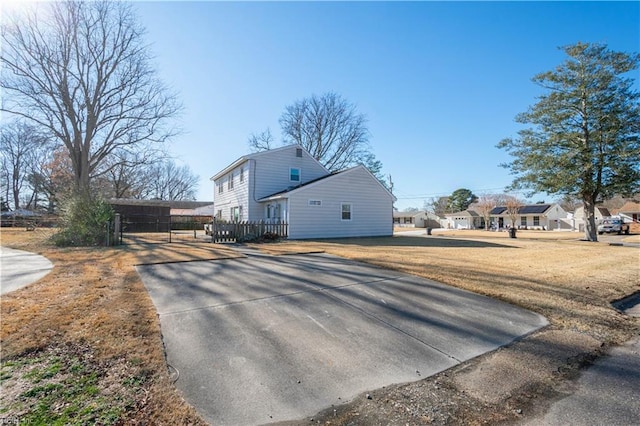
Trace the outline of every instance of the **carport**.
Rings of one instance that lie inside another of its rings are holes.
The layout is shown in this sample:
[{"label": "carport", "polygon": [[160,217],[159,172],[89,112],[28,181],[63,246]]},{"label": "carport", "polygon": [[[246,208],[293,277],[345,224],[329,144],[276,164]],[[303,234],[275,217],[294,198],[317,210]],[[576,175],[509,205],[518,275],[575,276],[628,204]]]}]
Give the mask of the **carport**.
[{"label": "carport", "polygon": [[211,424],[238,425],[256,424],[304,418],[332,405],[344,404],[360,393],[392,384],[418,380],[506,344],[545,325],[547,321],[539,315],[496,300],[416,277],[323,254],[284,256],[253,255],[246,258],[143,266],[137,267],[159,313],[168,364],[179,372],[176,384],[186,398]]}]

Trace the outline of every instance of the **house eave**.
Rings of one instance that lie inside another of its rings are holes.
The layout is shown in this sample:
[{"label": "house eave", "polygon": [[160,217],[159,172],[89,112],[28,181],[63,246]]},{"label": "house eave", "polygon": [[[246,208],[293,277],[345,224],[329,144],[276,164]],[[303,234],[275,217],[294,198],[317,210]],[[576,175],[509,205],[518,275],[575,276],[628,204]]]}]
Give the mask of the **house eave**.
[{"label": "house eave", "polygon": [[210,181],[214,181],[218,179],[227,174],[242,164],[243,164],[249,160],[248,156],[243,156],[210,178]]}]

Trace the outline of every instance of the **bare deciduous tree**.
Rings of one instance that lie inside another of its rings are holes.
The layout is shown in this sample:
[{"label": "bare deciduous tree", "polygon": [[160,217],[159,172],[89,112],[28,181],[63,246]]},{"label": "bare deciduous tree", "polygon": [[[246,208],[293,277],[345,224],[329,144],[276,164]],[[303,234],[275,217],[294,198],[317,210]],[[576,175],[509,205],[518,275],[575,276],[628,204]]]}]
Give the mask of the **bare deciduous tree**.
[{"label": "bare deciduous tree", "polygon": [[329,92],[319,97],[315,95],[298,101],[286,108],[280,119],[284,141],[286,143],[297,143],[304,147],[313,157],[331,171],[338,171],[353,165],[362,163],[367,167],[367,163],[376,160],[365,156],[371,152],[368,141],[369,134],[366,124],[366,119],[364,115],[357,112],[355,106],[344,99],[338,94]]},{"label": "bare deciduous tree", "polygon": [[511,195],[507,195],[504,197],[505,201],[506,212],[510,219],[512,227],[517,228],[517,220],[519,215],[520,209],[524,206],[524,202],[516,196]]},{"label": "bare deciduous tree", "polygon": [[185,165],[180,166],[171,160],[170,160],[148,166],[145,176],[145,184],[140,194],[140,198],[147,199],[172,200],[195,200],[195,194],[197,190],[199,180],[198,176],[193,174],[189,167]]},{"label": "bare deciduous tree", "polygon": [[249,137],[248,142],[250,149],[254,152],[258,152],[272,149],[274,140],[269,128],[266,130],[258,134],[253,134]]},{"label": "bare deciduous tree", "polygon": [[132,152],[124,150],[117,150],[110,158],[106,160],[101,169],[106,171],[97,176],[97,179],[101,184],[103,194],[105,198],[140,198],[140,194],[144,191],[146,186],[154,184],[147,181],[147,172],[156,164],[162,163],[168,160],[167,155],[161,151]]},{"label": "bare deciduous tree", "polygon": [[0,153],[2,172],[3,177],[2,182],[4,196],[13,202],[13,208],[18,209],[22,207],[33,208],[37,197],[37,188],[32,185],[33,175],[39,172],[42,158],[49,156],[51,149],[48,139],[33,126],[21,121],[15,121],[3,125],[0,131]]},{"label": "bare deciduous tree", "polygon": [[131,6],[124,2],[98,0],[94,1],[66,1],[45,3],[26,14],[14,16],[2,25],[2,70],[0,84],[4,91],[2,110],[24,117],[51,135],[66,148],[71,159],[75,189],[84,195],[89,193],[91,179],[97,174],[105,173],[104,162],[116,151],[140,152],[147,150],[149,145],[164,141],[175,133],[169,120],[180,111],[174,94],[169,93],[157,77],[151,65],[148,46],[143,43],[144,30],[138,25]]},{"label": "bare deciduous tree", "polygon": [[490,226],[490,219],[491,215],[490,213],[496,205],[497,196],[493,194],[481,194],[477,199],[474,205],[475,205],[477,210],[481,215],[483,217],[485,226],[485,230],[489,230]]}]

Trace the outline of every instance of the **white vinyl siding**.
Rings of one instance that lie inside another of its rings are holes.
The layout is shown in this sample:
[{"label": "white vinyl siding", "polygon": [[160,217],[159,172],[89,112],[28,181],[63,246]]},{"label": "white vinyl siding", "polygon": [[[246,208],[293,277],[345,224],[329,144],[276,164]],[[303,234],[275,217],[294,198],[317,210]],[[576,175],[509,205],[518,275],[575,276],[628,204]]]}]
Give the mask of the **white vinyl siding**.
[{"label": "white vinyl siding", "polygon": [[[289,239],[322,238],[361,236],[388,236],[393,235],[392,196],[364,167],[358,167],[322,180],[292,192],[289,197]],[[342,207],[345,203],[351,205],[351,220],[342,220]],[[321,206],[309,205],[309,200],[322,200]]]},{"label": "white vinyl siding", "polygon": [[[240,218],[240,212],[246,215],[249,200],[248,179],[243,179],[242,181],[238,178],[241,168],[236,168],[232,172],[220,177],[214,182],[218,192],[214,196],[214,201],[216,208],[222,213],[218,219],[230,221],[234,220],[235,211],[232,208],[238,207],[238,218]],[[244,165],[245,170],[244,172],[246,176],[246,165]]]},{"label": "white vinyl siding", "polygon": [[[261,153],[249,161],[248,181],[250,182],[249,189],[252,194],[249,198],[249,209],[246,215],[248,221],[258,221],[266,218],[266,209],[264,205],[255,201],[262,198],[327,175],[328,171],[304,151],[302,157],[296,157],[297,146],[295,145]],[[290,177],[290,168],[298,168],[301,172],[299,182],[291,182]],[[282,219],[287,220],[287,216],[283,215]]]},{"label": "white vinyl siding", "polygon": [[[223,219],[231,220],[231,207],[243,206],[243,220],[254,221],[266,219],[266,209],[264,203],[258,203],[256,200],[327,175],[329,172],[306,152],[302,149],[302,155],[298,157],[298,145],[292,145],[272,150],[256,153],[246,156],[244,161],[238,161],[234,168],[216,176],[214,183],[218,190],[214,197],[214,202],[223,212]],[[292,168],[298,169],[300,179],[297,183],[290,180]],[[232,173],[236,178],[233,184],[233,190],[227,190],[222,185],[227,185]],[[282,219],[286,220],[287,210],[282,206]]]}]

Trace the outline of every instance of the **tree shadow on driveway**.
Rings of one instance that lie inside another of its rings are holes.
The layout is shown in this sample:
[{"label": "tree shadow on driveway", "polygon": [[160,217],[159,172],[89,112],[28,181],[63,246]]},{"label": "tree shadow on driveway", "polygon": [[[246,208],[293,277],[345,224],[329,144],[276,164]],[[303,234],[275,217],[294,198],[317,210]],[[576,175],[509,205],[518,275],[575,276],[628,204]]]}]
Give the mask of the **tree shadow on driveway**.
[{"label": "tree shadow on driveway", "polygon": [[339,243],[346,246],[351,245],[366,247],[372,246],[379,247],[389,246],[392,247],[432,247],[455,248],[514,248],[513,246],[491,242],[465,239],[458,239],[449,237],[395,236],[393,237],[378,237],[358,238],[336,239],[321,240],[321,242],[332,243]]}]

